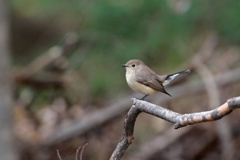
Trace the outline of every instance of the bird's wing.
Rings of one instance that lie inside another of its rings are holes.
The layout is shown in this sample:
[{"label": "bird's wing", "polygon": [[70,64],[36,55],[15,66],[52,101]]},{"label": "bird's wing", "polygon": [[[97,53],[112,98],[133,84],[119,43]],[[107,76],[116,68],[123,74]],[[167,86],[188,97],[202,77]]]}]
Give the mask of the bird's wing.
[{"label": "bird's wing", "polygon": [[162,92],[170,96],[172,96],[168,93],[167,93],[163,85],[162,86],[162,82],[159,80],[158,75],[149,68],[146,70],[144,70],[144,74],[137,74],[143,71],[140,70],[140,71],[136,73],[136,78],[137,82],[149,87],[160,92]]}]

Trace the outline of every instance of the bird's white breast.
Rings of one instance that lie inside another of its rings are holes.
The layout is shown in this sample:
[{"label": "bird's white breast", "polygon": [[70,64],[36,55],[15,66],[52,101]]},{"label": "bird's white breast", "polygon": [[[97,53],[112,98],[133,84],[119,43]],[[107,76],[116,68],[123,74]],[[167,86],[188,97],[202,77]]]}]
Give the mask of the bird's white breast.
[{"label": "bird's white breast", "polygon": [[135,72],[132,72],[127,70],[126,75],[126,80],[128,84],[134,91],[142,93],[146,95],[147,94],[152,94],[156,92],[155,90],[151,88],[136,81],[136,79]]}]

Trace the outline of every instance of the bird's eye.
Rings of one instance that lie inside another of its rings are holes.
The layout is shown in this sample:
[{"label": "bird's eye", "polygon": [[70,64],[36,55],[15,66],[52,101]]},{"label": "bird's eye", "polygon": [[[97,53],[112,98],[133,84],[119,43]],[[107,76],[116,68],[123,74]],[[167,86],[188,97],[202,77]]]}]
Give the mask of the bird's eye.
[{"label": "bird's eye", "polygon": [[135,67],[135,64],[132,64],[132,67]]}]

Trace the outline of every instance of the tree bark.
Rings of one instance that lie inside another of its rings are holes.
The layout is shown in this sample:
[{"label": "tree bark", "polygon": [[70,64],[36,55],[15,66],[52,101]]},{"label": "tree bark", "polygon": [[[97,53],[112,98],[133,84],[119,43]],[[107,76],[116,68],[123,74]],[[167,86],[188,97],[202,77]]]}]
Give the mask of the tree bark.
[{"label": "tree bark", "polygon": [[124,131],[123,136],[118,144],[111,157],[110,156],[110,160],[120,160],[129,146],[130,146],[134,138],[133,136],[135,123],[136,120],[138,115],[142,112],[148,113],[149,114],[160,118],[175,124],[174,125],[175,130],[176,129],[190,125],[212,121],[218,120],[232,112],[234,110],[238,108],[240,108],[240,97],[235,97],[228,100],[223,104],[217,108],[208,111],[185,114],[180,114],[162,107],[142,100],[139,100],[135,98],[131,99],[133,100],[133,104],[128,113],[125,119]]},{"label": "tree bark", "polygon": [[0,0],[0,151],[1,159],[6,160],[15,160],[17,159],[16,150],[14,149],[13,142],[12,121],[12,99],[10,71],[9,42],[9,28],[8,9],[7,0]]}]

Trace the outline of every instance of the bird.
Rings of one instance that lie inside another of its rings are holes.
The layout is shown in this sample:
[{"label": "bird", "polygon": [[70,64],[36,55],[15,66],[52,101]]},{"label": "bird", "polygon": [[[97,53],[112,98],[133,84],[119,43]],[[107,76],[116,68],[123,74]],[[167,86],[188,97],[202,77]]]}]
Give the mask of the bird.
[{"label": "bird", "polygon": [[189,73],[190,71],[189,69],[174,73],[165,75],[159,75],[156,73],[146,65],[143,61],[136,59],[131,59],[133,60],[129,60],[126,64],[121,64],[123,65],[121,66],[126,68],[126,79],[127,83],[131,89],[137,92],[144,94],[144,96],[139,100],[145,100],[145,98],[157,92],[161,92],[167,94],[168,96],[172,96],[165,90],[165,86],[169,84],[173,79],[182,74]]}]

